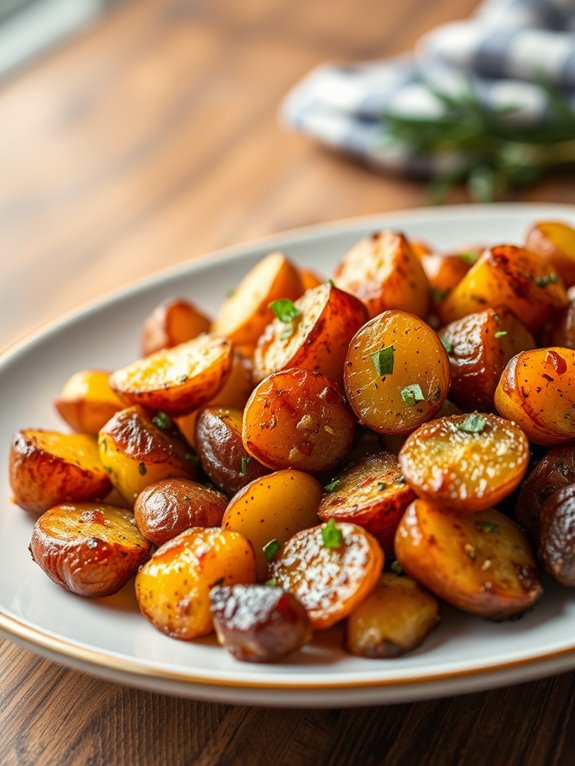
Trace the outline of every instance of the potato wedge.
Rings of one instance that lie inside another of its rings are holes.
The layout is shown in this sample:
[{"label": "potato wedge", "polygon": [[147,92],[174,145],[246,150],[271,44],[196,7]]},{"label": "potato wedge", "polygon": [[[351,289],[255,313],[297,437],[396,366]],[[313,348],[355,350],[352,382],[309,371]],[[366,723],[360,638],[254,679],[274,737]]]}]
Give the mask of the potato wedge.
[{"label": "potato wedge", "polygon": [[109,378],[112,389],[126,402],[175,415],[183,415],[206,404],[220,391],[231,373],[232,363],[232,347],[230,341],[220,336],[205,333],[186,343],[150,355],[114,372]]},{"label": "potato wedge", "polygon": [[543,592],[528,541],[521,529],[503,514],[493,510],[471,515],[462,515],[451,512],[428,500],[418,499],[409,506],[397,530],[395,544],[397,560],[408,575],[451,604],[467,612],[491,619],[500,620],[522,613],[536,602]]},{"label": "potato wedge", "polygon": [[368,658],[392,658],[402,655],[419,647],[426,637],[439,623],[439,605],[436,599],[412,579],[392,573],[384,573],[374,591],[352,611],[347,620],[345,640],[345,649],[351,654]]},{"label": "potato wedge", "polygon": [[94,598],[112,595],[121,589],[136,573],[140,565],[148,558],[151,546],[142,536],[136,527],[133,514],[128,510],[101,503],[76,503],[72,504],[60,504],[48,510],[39,517],[34,526],[30,546],[30,551],[34,560],[53,581],[70,592],[86,597]]},{"label": "potato wedge", "polygon": [[479,257],[482,248],[474,248],[457,253],[444,254],[431,251],[427,253],[420,254],[421,262],[429,281],[431,302],[431,313],[442,319],[442,305],[452,290],[456,287]]},{"label": "potato wedge", "polygon": [[193,339],[203,333],[209,332],[211,323],[209,318],[202,313],[194,304],[185,299],[179,298],[172,298],[157,306],[144,323],[141,341],[141,352],[143,357],[156,352],[170,348]]},{"label": "potato wedge", "polygon": [[444,417],[425,424],[408,437],[399,454],[399,462],[403,475],[418,496],[440,503],[443,507],[457,511],[473,513],[486,510],[499,502],[519,486],[527,469],[529,461],[529,444],[523,431],[516,425],[495,415],[474,413]]},{"label": "potato wedge", "polygon": [[[225,512],[221,528],[241,532],[252,543],[255,554],[258,580],[265,580],[268,574],[268,559],[262,550],[268,542],[275,540],[280,546],[299,531],[317,525],[319,520],[317,514],[321,496],[322,488],[318,481],[308,474],[294,470],[283,470],[255,480],[246,486],[232,498]],[[274,546],[266,552],[270,556]]]},{"label": "potato wedge", "polygon": [[535,340],[531,334],[510,310],[504,307],[497,307],[478,312],[453,322],[439,332],[448,353],[451,371],[451,386],[449,396],[455,403],[468,410],[492,411],[494,407],[494,394],[505,365],[515,354],[535,347]]},{"label": "potato wedge", "polygon": [[525,246],[535,254],[552,269],[560,275],[567,287],[575,284],[575,228],[563,222],[555,221],[541,221],[533,224],[526,237]]},{"label": "potato wedge", "polygon": [[324,375],[308,370],[294,368],[275,373],[263,380],[254,390],[244,410],[242,436],[245,449],[253,457],[264,465],[276,470],[289,467],[312,472],[328,471],[334,469],[346,456],[353,442],[355,427],[355,420],[346,403],[340,388]]},{"label": "potato wedge", "polygon": [[159,548],[147,563],[142,566],[136,578],[136,597],[142,614],[160,631],[176,639],[190,640],[213,632],[213,622],[210,610],[210,589],[217,585],[249,584],[255,582],[255,561],[251,545],[240,533],[212,528],[193,528],[183,532]]},{"label": "potato wedge", "polygon": [[368,322],[356,333],[349,346],[344,368],[344,386],[349,403],[362,424],[382,434],[406,434],[439,412],[445,400],[450,386],[450,368],[447,354],[436,333],[422,319],[402,311],[387,311]]},{"label": "potato wedge", "polygon": [[394,558],[393,543],[396,529],[405,509],[415,498],[415,494],[402,475],[397,456],[391,452],[381,451],[361,458],[340,473],[323,494],[318,513],[323,522],[333,518],[337,522],[343,521],[357,524],[368,530],[383,547],[386,557]]},{"label": "potato wedge", "polygon": [[561,488],[547,498],[543,505],[540,518],[538,549],[539,557],[543,563],[547,572],[559,583],[568,587],[575,587],[575,484],[571,484]]},{"label": "potato wedge", "polygon": [[212,327],[213,332],[227,336],[238,346],[254,346],[265,327],[275,317],[268,305],[275,300],[282,299],[296,300],[303,292],[303,287],[298,270],[283,253],[274,252],[258,262],[242,280],[232,293],[220,307]]},{"label": "potato wedge", "polygon": [[384,561],[383,551],[373,536],[357,525],[346,523],[335,524],[331,519],[327,524],[303,530],[289,539],[270,563],[270,573],[280,587],[294,594],[307,610],[313,630],[324,630],[349,615],[357,605],[363,601],[375,587],[380,577]]},{"label": "potato wedge", "polygon": [[192,527],[220,527],[227,504],[227,498],[223,494],[212,488],[190,480],[169,478],[157,482],[149,486],[140,493],[136,499],[134,510],[135,520],[140,531],[146,539],[159,546],[163,544],[185,530]]},{"label": "potato wedge", "polygon": [[415,314],[421,317],[426,317],[429,309],[429,283],[421,262],[403,233],[387,230],[375,233],[370,237],[362,240],[346,253],[334,273],[334,280],[337,286],[360,299],[365,305],[371,318],[390,309],[397,309]]},{"label": "potato wedge", "polygon": [[157,425],[150,413],[139,407],[131,407],[118,412],[101,430],[98,438],[100,459],[113,485],[132,507],[138,494],[148,486],[163,479],[172,478],[184,478],[195,479],[197,474],[196,467],[197,458],[183,443],[175,438],[167,431]]},{"label": "potato wedge", "polygon": [[89,436],[81,434],[66,434],[40,429],[23,429],[15,434],[10,450],[9,475],[14,502],[27,511],[41,513],[60,503],[73,502],[102,498],[112,489],[110,479],[100,460],[96,440]]},{"label": "potato wedge", "polygon": [[310,269],[299,269],[299,273],[303,292],[318,286],[325,282],[326,280],[318,275],[316,272]]},{"label": "potato wedge", "polygon": [[54,403],[57,411],[64,421],[77,432],[92,435],[97,435],[100,429],[115,413],[125,406],[111,388],[109,384],[109,372],[101,370],[84,370],[74,374],[67,380]]},{"label": "potato wedge", "polygon": [[541,262],[537,256],[526,249],[510,245],[500,245],[486,250],[457,286],[442,303],[441,314],[444,322],[451,322],[490,307],[505,306],[515,313],[530,332],[535,332],[567,304],[567,298],[561,278],[552,268]]},{"label": "potato wedge", "polygon": [[259,340],[254,355],[253,381],[257,383],[270,374],[286,368],[297,367],[319,371],[337,382],[341,383],[346,349],[353,335],[367,320],[367,311],[358,299],[327,282],[306,293],[289,307],[291,311],[277,314],[283,318],[277,318],[268,325]]},{"label": "potato wedge", "polygon": [[551,347],[521,352],[512,358],[505,367],[496,390],[494,400],[497,411],[504,417],[514,421],[524,430],[528,438],[537,444],[550,446],[575,440],[575,350],[558,347]]}]

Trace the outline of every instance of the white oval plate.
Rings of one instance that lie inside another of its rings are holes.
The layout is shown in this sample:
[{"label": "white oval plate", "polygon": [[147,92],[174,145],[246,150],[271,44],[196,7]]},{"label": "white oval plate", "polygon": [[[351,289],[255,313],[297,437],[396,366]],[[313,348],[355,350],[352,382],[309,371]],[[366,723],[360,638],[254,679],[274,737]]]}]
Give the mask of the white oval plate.
[{"label": "white oval plate", "polygon": [[354,658],[342,652],[339,628],[319,635],[313,644],[282,665],[253,665],[236,662],[211,639],[190,643],[174,641],[157,632],[138,612],[130,583],[119,595],[97,601],[83,600],[60,589],[33,563],[27,551],[33,519],[11,503],[7,475],[10,436],[20,427],[62,427],[50,404],[68,375],[81,368],[113,368],[136,358],[142,321],[155,305],[170,295],[187,295],[211,313],[250,266],[272,249],[286,251],[293,259],[328,275],[342,254],[360,237],[382,227],[402,228],[412,237],[426,240],[443,249],[479,242],[520,241],[530,223],[539,218],[575,219],[574,207],[547,205],[500,205],[479,207],[449,207],[388,214],[305,229],[228,250],[154,276],[63,319],[14,348],[0,362],[2,409],[0,448],[2,508],[0,514],[0,630],[9,637],[58,662],[110,679],[149,689],[205,700],[285,706],[340,706],[401,702],[481,690],[565,671],[575,667],[575,600],[573,592],[546,583],[545,596],[533,611],[517,621],[495,624],[445,608],[441,625],[414,654],[388,661]]}]

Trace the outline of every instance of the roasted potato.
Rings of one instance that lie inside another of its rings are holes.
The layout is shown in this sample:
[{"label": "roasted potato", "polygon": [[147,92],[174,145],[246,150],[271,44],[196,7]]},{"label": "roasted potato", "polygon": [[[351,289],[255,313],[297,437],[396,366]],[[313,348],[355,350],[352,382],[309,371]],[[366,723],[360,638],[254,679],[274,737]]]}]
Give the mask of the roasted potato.
[{"label": "roasted potato", "polygon": [[415,314],[421,317],[426,317],[429,309],[429,283],[421,262],[403,233],[387,230],[375,233],[370,237],[362,240],[346,253],[334,273],[334,280],[338,287],[356,296],[366,305],[370,318],[390,309],[397,309]]},{"label": "roasted potato", "polygon": [[157,482],[149,486],[140,493],[136,499],[134,510],[135,519],[138,527],[144,537],[159,546],[191,527],[220,527],[227,504],[227,497],[213,488],[185,479],[168,478]]},{"label": "roasted potato", "polygon": [[318,481],[308,474],[294,470],[282,470],[254,480],[234,496],[227,507],[222,523],[222,528],[241,532],[253,545],[256,561],[258,580],[265,580],[268,574],[268,562],[275,550],[297,532],[317,525],[319,520],[317,514],[321,496],[322,488]]},{"label": "roasted potato", "polygon": [[436,599],[412,579],[392,573],[384,573],[374,591],[352,611],[347,620],[345,640],[345,648],[351,654],[368,658],[393,658],[416,649],[439,622],[439,605]]},{"label": "roasted potato", "polygon": [[328,282],[308,291],[295,303],[283,302],[276,306],[276,319],[268,325],[259,340],[254,354],[253,380],[257,383],[270,374],[279,370],[296,367],[319,371],[340,384],[343,373],[343,365],[348,344],[355,333],[367,320],[366,309],[358,299]]},{"label": "roasted potato", "polygon": [[570,484],[556,491],[545,500],[541,512],[539,527],[538,554],[547,571],[556,581],[565,586],[575,587],[575,484]]},{"label": "roasted potato", "polygon": [[384,561],[383,551],[373,536],[357,525],[346,523],[336,524],[332,519],[326,524],[299,532],[286,542],[270,564],[270,573],[280,587],[294,594],[307,610],[314,631],[326,629],[350,614],[357,605],[362,602],[375,587],[380,577]]},{"label": "roasted potato", "polygon": [[303,292],[303,285],[297,269],[284,254],[277,252],[267,256],[252,268],[221,306],[213,324],[213,331],[228,337],[238,346],[255,346],[266,325],[273,320],[274,316],[269,306],[274,300],[283,299],[296,300]]},{"label": "roasted potato", "polygon": [[320,285],[327,280],[321,277],[314,271],[310,269],[299,269],[299,273],[303,292],[316,287]]},{"label": "roasted potato", "polygon": [[30,546],[30,551],[34,560],[53,581],[67,590],[80,596],[96,598],[111,595],[120,590],[136,573],[139,567],[149,557],[150,543],[144,539],[136,527],[133,514],[128,510],[101,503],[77,503],[73,504],[60,504],[48,510],[39,517],[34,526]]},{"label": "roasted potato", "polygon": [[575,350],[558,347],[552,347],[522,352],[513,357],[505,367],[494,396],[496,409],[502,416],[514,421],[522,427],[529,439],[537,444],[550,446],[575,440]]},{"label": "roasted potato", "polygon": [[209,597],[210,589],[218,585],[249,584],[255,582],[255,561],[251,545],[240,533],[212,528],[193,528],[185,531],[160,547],[140,569],[136,578],[136,597],[142,614],[159,630],[174,638],[189,640],[212,633],[213,627]]},{"label": "roasted potato", "polygon": [[442,306],[448,296],[466,274],[479,257],[482,248],[474,248],[455,253],[446,254],[434,252],[429,252],[420,254],[422,264],[430,285],[431,313],[442,319]]},{"label": "roasted potato", "polygon": [[522,613],[537,601],[542,592],[530,546],[523,532],[514,522],[495,510],[469,515],[457,514],[425,499],[417,499],[408,508],[397,529],[395,544],[397,560],[408,575],[440,597],[464,611],[495,620],[503,619]]},{"label": "roasted potato", "polygon": [[440,503],[443,507],[457,511],[474,513],[488,509],[510,494],[520,483],[527,469],[529,461],[529,444],[522,430],[516,425],[495,415],[475,413],[445,417],[426,423],[408,437],[399,454],[399,465],[408,483],[418,496]]},{"label": "roasted potato", "polygon": [[537,255],[539,259],[560,275],[567,287],[575,284],[575,228],[563,222],[553,221],[541,221],[533,225],[527,234],[525,246]]},{"label": "roasted potato", "polygon": [[571,288],[568,292],[569,304],[550,322],[543,335],[545,341],[545,345],[563,347],[575,349],[575,296],[570,296]]},{"label": "roasted potato", "polygon": [[400,468],[397,456],[391,452],[381,451],[361,458],[343,471],[327,488],[322,497],[318,513],[323,522],[333,518],[338,522],[344,521],[354,523],[368,530],[382,546],[386,556],[393,557],[393,542],[397,526],[405,509],[415,497],[413,490],[407,485]]},{"label": "roasted potato", "polygon": [[175,415],[183,415],[206,404],[220,391],[231,373],[232,363],[232,346],[229,340],[220,336],[205,333],[187,342],[166,350],[159,351],[114,372],[109,378],[112,389],[126,402]]},{"label": "roasted potato", "polygon": [[111,388],[108,381],[110,372],[99,370],[84,370],[74,374],[67,380],[54,403],[57,411],[64,421],[75,431],[90,435],[97,435],[100,429],[115,413],[125,406]]},{"label": "roasted potato", "polygon": [[242,412],[237,409],[218,407],[209,407],[201,411],[197,419],[194,442],[198,445],[198,454],[203,469],[212,482],[223,492],[230,497],[252,481],[267,474],[270,470],[246,452],[242,439]]},{"label": "roasted potato", "polygon": [[66,434],[40,429],[24,429],[15,433],[10,450],[9,475],[14,502],[28,511],[41,513],[60,503],[73,502],[103,498],[111,489],[110,479],[100,460],[96,440],[89,436],[81,434]]},{"label": "roasted potato", "polygon": [[443,323],[452,322],[469,314],[493,307],[505,306],[515,313],[532,333],[542,327],[552,316],[567,305],[567,298],[561,278],[552,268],[541,262],[537,256],[526,249],[510,245],[500,245],[486,250],[442,304],[441,312]]},{"label": "roasted potato", "polygon": [[450,324],[441,330],[439,334],[448,353],[451,371],[451,386],[449,396],[455,403],[468,410],[492,411],[494,407],[494,394],[505,365],[515,354],[535,347],[535,341],[531,334],[510,310],[503,306],[496,309],[491,308],[467,316]]},{"label": "roasted potato", "polygon": [[290,467],[312,472],[330,471],[344,459],[352,444],[355,430],[355,420],[346,403],[340,388],[324,375],[308,370],[294,368],[275,373],[267,377],[255,388],[244,410],[242,436],[245,449],[253,457],[264,465],[276,470]]},{"label": "roasted potato", "polygon": [[99,452],[101,461],[113,485],[127,502],[132,506],[138,494],[151,484],[166,478],[184,478],[195,479],[197,475],[196,466],[197,458],[184,444],[155,422],[156,418],[140,407],[130,407],[119,412],[104,426],[99,435]]},{"label": "roasted potato", "polygon": [[213,588],[210,592],[211,610],[218,642],[238,660],[252,662],[278,662],[298,650],[311,639],[312,631],[306,610],[291,593],[287,593],[280,588],[263,585],[236,585]]},{"label": "roasted potato", "polygon": [[387,311],[368,322],[356,334],[350,343],[344,367],[344,386],[349,403],[359,419],[360,423],[382,434],[403,434],[408,433],[433,416],[441,409],[448,393],[450,381],[449,361],[446,352],[437,335],[425,322],[412,314],[401,311]]},{"label": "roasted potato", "polygon": [[211,321],[194,304],[185,299],[179,298],[172,298],[158,306],[145,321],[142,332],[141,345],[141,352],[144,356],[179,345],[193,339],[203,333],[207,333],[210,329]]}]

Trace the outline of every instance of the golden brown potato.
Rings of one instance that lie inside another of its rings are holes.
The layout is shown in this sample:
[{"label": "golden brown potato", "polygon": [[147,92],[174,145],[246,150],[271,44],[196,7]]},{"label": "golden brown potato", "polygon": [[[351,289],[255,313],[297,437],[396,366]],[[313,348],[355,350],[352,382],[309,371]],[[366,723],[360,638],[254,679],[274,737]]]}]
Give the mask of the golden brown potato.
[{"label": "golden brown potato", "polygon": [[281,253],[276,252],[269,255],[257,263],[243,279],[222,305],[219,310],[213,325],[213,331],[228,337],[238,346],[254,346],[265,327],[275,317],[268,305],[274,301],[280,299],[296,300],[303,292],[303,286],[297,268]]},{"label": "golden brown potato", "polygon": [[294,594],[307,610],[314,631],[326,629],[350,614],[357,605],[362,602],[375,587],[380,577],[384,561],[383,551],[373,536],[357,525],[346,523],[336,524],[332,519],[326,524],[299,532],[286,542],[270,564],[270,573],[280,587]]},{"label": "golden brown potato", "polygon": [[451,386],[449,396],[455,403],[468,410],[492,411],[494,407],[494,394],[505,365],[515,354],[535,347],[535,341],[531,334],[510,310],[503,306],[496,309],[490,308],[455,321],[441,330],[439,334],[448,353],[451,371]]},{"label": "golden brown potato", "polygon": [[244,410],[242,435],[244,446],[248,453],[261,463],[273,469],[279,469],[291,467],[311,472],[329,471],[336,467],[345,457],[354,441],[355,421],[338,386],[322,374],[295,368],[277,372],[263,380],[254,390]]},{"label": "golden brown potato", "polygon": [[472,248],[460,252],[447,254],[432,252],[420,254],[421,262],[429,281],[431,302],[431,312],[442,319],[442,306],[449,294],[459,283],[479,257],[482,248]]},{"label": "golden brown potato", "polygon": [[408,433],[433,416],[440,410],[447,396],[450,380],[449,361],[446,352],[437,335],[425,322],[412,314],[401,311],[387,311],[370,321],[356,333],[349,346],[344,368],[344,386],[349,403],[362,424],[382,434],[401,434]]},{"label": "golden brown potato", "polygon": [[540,221],[533,225],[527,235],[525,244],[527,248],[538,255],[540,259],[560,275],[567,287],[575,284],[575,228],[563,222],[553,221]]},{"label": "golden brown potato", "polygon": [[121,589],[136,573],[139,567],[148,557],[150,550],[150,543],[142,537],[135,524],[133,514],[128,510],[101,503],[58,504],[40,516],[34,526],[30,547],[32,558],[54,582],[71,592],[81,596],[94,598],[112,595]]},{"label": "golden brown potato", "polygon": [[109,384],[109,372],[100,370],[86,370],[75,373],[67,380],[54,404],[56,409],[65,422],[78,432],[91,435],[97,435],[101,427],[118,411],[123,408],[123,404],[111,388]]},{"label": "golden brown potato", "polygon": [[416,649],[439,622],[439,605],[436,599],[410,578],[392,573],[384,573],[374,591],[349,614],[346,628],[345,645],[346,650],[354,655],[370,658],[392,658]]},{"label": "golden brown potato", "polygon": [[545,345],[552,346],[557,346],[575,349],[575,297],[570,297],[568,290],[569,303],[551,322],[548,326],[543,336],[545,339]]},{"label": "golden brown potato", "polygon": [[561,277],[534,254],[523,248],[510,245],[500,245],[486,250],[457,286],[452,291],[442,304],[441,313],[443,322],[451,322],[470,314],[491,307],[505,306],[515,313],[531,332],[535,332],[568,303]]},{"label": "golden brown potato", "polygon": [[160,546],[183,531],[191,527],[220,527],[227,504],[227,498],[223,494],[212,488],[190,480],[170,478],[159,481],[149,486],[138,495],[134,508],[135,519],[138,527],[144,537],[156,545]]},{"label": "golden brown potato", "polygon": [[210,610],[210,589],[218,585],[249,584],[255,582],[255,561],[251,545],[242,535],[235,532],[213,528],[193,528],[183,532],[159,548],[148,562],[141,567],[136,579],[136,596],[142,614],[159,630],[176,639],[189,640],[211,633],[213,629],[213,622]]},{"label": "golden brown potato", "polygon": [[522,430],[515,424],[494,415],[474,413],[440,418],[425,424],[409,436],[399,454],[399,463],[404,476],[417,495],[439,503],[446,508],[458,511],[474,513],[488,509],[510,494],[520,483],[527,469],[529,458],[529,444]]},{"label": "golden brown potato", "polygon": [[306,293],[294,303],[283,303],[276,307],[277,318],[269,324],[260,338],[254,354],[253,380],[257,383],[270,374],[279,370],[294,367],[309,369],[321,372],[335,381],[341,383],[346,349],[353,335],[367,321],[367,313],[363,304],[356,298],[329,283],[324,283]]},{"label": "golden brown potato", "polygon": [[393,543],[396,529],[405,509],[415,497],[413,490],[407,485],[400,468],[397,456],[391,452],[381,451],[358,459],[336,477],[323,494],[318,513],[323,522],[333,517],[337,522],[343,521],[354,523],[368,530],[382,546],[386,555],[393,558]]},{"label": "golden brown potato", "polygon": [[201,411],[197,419],[195,441],[198,446],[198,454],[203,469],[212,482],[227,495],[231,497],[243,487],[255,479],[268,474],[270,470],[246,452],[242,438],[242,411],[233,408],[210,407]]},{"label": "golden brown potato", "polygon": [[302,287],[303,292],[318,286],[325,282],[326,280],[319,276],[315,271],[308,269],[299,269],[299,271]]},{"label": "golden brown potato", "polygon": [[81,434],[66,434],[40,429],[23,429],[14,435],[10,453],[9,475],[14,501],[21,507],[32,512],[41,513],[60,503],[90,500],[104,497],[111,489],[110,480],[100,460],[96,440],[89,436]]},{"label": "golden brown potato", "polygon": [[100,459],[113,485],[131,506],[138,494],[151,484],[166,478],[196,478],[196,457],[184,444],[163,428],[162,422],[140,407],[131,407],[118,412],[100,431],[99,440]]},{"label": "golden brown potato", "polygon": [[550,446],[574,440],[575,436],[575,350],[558,347],[552,347],[522,352],[513,357],[504,369],[495,393],[495,406],[502,416],[514,421],[524,430],[530,440],[538,444]]},{"label": "golden brown potato", "polygon": [[[321,496],[322,488],[318,481],[308,474],[294,470],[283,470],[255,480],[246,486],[232,498],[226,510],[222,523],[222,528],[241,532],[252,544],[255,552],[258,580],[266,579],[268,572],[268,557],[272,558],[272,553],[297,532],[317,525],[319,520],[317,514]],[[270,541],[277,541],[277,546],[266,547]]]},{"label": "golden brown potato", "polygon": [[172,298],[157,306],[144,323],[141,341],[141,352],[144,356],[179,345],[209,331],[211,322],[194,304],[185,299],[179,298]]},{"label": "golden brown potato", "polygon": [[537,601],[542,592],[530,546],[519,526],[494,509],[471,515],[464,515],[451,512],[428,500],[418,499],[409,506],[397,530],[395,544],[397,560],[408,575],[451,604],[470,613],[497,620],[522,613]]},{"label": "golden brown potato", "polygon": [[419,258],[412,249],[408,239],[401,233],[388,230],[374,233],[371,237],[362,240],[347,252],[334,273],[334,279],[338,287],[354,295],[364,303],[371,318],[389,309],[399,309],[423,317],[427,316],[429,305],[429,283]]},{"label": "golden brown potato", "polygon": [[548,573],[559,583],[568,587],[575,587],[575,483],[563,487],[548,497],[543,504],[540,519],[538,549],[539,557],[542,561]]}]

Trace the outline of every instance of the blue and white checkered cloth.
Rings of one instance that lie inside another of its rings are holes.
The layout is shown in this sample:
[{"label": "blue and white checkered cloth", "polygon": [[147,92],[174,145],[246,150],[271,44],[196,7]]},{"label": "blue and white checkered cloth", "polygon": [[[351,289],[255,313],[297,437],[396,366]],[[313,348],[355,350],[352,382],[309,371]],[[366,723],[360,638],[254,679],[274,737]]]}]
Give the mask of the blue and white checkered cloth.
[{"label": "blue and white checkered cloth", "polygon": [[282,106],[282,118],[288,125],[328,145],[358,156],[371,163],[389,170],[433,174],[445,169],[446,158],[416,156],[408,146],[399,144],[385,129],[386,116],[433,119],[441,117],[445,106],[436,91],[455,96],[471,86],[477,99],[488,109],[496,109],[518,124],[534,126],[549,119],[546,94],[540,83],[543,79],[561,91],[575,113],[575,0],[485,0],[470,20],[446,24],[428,33],[417,45],[415,55],[363,64],[322,66],[313,71],[289,93]]}]

